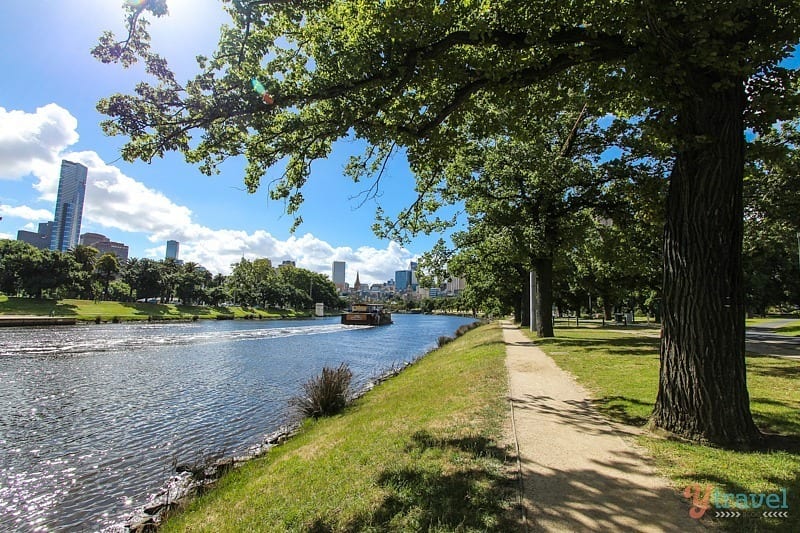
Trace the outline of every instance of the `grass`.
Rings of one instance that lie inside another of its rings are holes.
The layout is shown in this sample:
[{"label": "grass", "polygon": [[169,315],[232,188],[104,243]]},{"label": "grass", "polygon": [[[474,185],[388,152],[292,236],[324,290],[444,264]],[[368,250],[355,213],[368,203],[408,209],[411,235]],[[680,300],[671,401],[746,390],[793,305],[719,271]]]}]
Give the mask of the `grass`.
[{"label": "grass", "polygon": [[506,462],[506,447],[502,444],[503,426],[507,418],[505,352],[499,327],[492,324],[472,331],[430,354],[400,374],[378,386],[335,417],[306,421],[299,434],[266,455],[225,476],[216,488],[195,500],[189,507],[169,520],[162,531],[508,531],[516,529],[510,510],[514,494],[513,478]]},{"label": "grass", "polygon": [[[782,435],[770,439],[772,449],[751,452],[733,451],[695,444],[663,439],[645,435],[638,441],[651,452],[660,468],[672,479],[676,487],[681,488],[694,483],[709,484],[725,493],[778,493],[782,488],[789,491],[789,519],[767,519],[752,510],[739,519],[720,519],[722,528],[734,531],[800,531],[800,385],[800,363],[791,360],[759,356],[747,356],[748,383],[753,417],[763,432]],[[536,339],[537,344],[560,365],[591,391],[598,409],[614,420],[627,424],[643,425],[650,415],[656,396],[658,380],[658,330],[632,329],[626,331],[606,329],[565,328],[557,330],[554,339]]]},{"label": "grass", "polygon": [[9,297],[0,295],[0,315],[22,315],[49,316],[52,311],[53,316],[75,318],[82,321],[95,321],[99,316],[102,321],[110,321],[115,317],[123,321],[156,319],[154,320],[189,319],[193,317],[214,319],[219,318],[287,318],[308,316],[308,313],[273,309],[267,310],[242,307],[215,307],[161,304],[82,300],[73,299],[55,300]]}]

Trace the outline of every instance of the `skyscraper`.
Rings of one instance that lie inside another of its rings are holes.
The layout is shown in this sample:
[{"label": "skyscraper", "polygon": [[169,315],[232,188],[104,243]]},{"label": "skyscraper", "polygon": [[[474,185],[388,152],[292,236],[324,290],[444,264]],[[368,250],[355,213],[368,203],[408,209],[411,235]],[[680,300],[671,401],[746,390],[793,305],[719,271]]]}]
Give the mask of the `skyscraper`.
[{"label": "skyscraper", "polygon": [[166,259],[171,259],[178,260],[179,250],[179,242],[174,240],[168,240],[166,246]]},{"label": "skyscraper", "polygon": [[334,261],[332,265],[332,280],[335,285],[340,291],[344,290],[345,286],[345,273],[346,263],[343,261]]},{"label": "skyscraper", "polygon": [[62,160],[57,198],[55,210],[55,214],[50,243],[50,250],[66,251],[75,247],[79,242],[83,208],[88,169],[84,165],[66,160]]}]

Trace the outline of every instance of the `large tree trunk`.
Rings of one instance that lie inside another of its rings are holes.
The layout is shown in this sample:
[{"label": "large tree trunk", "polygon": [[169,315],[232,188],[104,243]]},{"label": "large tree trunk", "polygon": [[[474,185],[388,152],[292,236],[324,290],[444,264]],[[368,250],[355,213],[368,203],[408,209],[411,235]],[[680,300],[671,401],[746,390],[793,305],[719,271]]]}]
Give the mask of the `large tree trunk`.
[{"label": "large tree trunk", "polygon": [[547,258],[539,258],[534,261],[536,275],[535,280],[536,288],[535,292],[537,299],[535,303],[536,323],[537,336],[542,337],[554,337],[552,312],[553,302],[553,260],[551,256]]},{"label": "large tree trunk", "polygon": [[744,90],[742,82],[730,88],[714,91],[710,87],[684,106],[678,117],[679,147],[669,186],[664,243],[663,320],[660,356],[661,361],[659,389],[653,416],[654,426],[685,437],[729,446],[748,445],[760,437],[750,414],[744,359],[745,335],[742,264],[744,136],[743,132]]}]

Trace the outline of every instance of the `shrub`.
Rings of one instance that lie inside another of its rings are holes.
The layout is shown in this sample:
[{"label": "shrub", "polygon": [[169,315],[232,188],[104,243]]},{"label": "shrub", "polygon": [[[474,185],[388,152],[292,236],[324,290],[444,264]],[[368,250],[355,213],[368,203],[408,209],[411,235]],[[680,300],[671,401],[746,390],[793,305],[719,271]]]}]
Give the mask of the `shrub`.
[{"label": "shrub", "polygon": [[453,340],[454,339],[448,336],[440,336],[437,341],[438,345],[440,348],[447,344]]},{"label": "shrub", "polygon": [[121,322],[120,318],[117,316],[113,316],[111,320],[112,323],[117,324]]},{"label": "shrub", "polygon": [[94,320],[95,324],[99,324],[103,321],[102,320],[101,316],[97,315]]},{"label": "shrub", "polygon": [[348,402],[352,372],[346,364],[342,363],[338,368],[323,367],[321,374],[308,380],[302,387],[304,395],[292,398],[289,403],[298,410],[302,416],[316,418],[333,415],[342,411]]}]

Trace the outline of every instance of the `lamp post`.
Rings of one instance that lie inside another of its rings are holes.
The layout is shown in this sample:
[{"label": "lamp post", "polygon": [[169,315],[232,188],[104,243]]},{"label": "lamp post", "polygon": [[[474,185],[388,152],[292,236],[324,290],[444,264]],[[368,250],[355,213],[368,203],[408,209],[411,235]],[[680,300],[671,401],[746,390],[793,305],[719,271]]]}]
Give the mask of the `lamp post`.
[{"label": "lamp post", "polygon": [[800,265],[800,231],[798,231],[796,235],[797,236],[798,244],[798,255],[799,267]]}]

